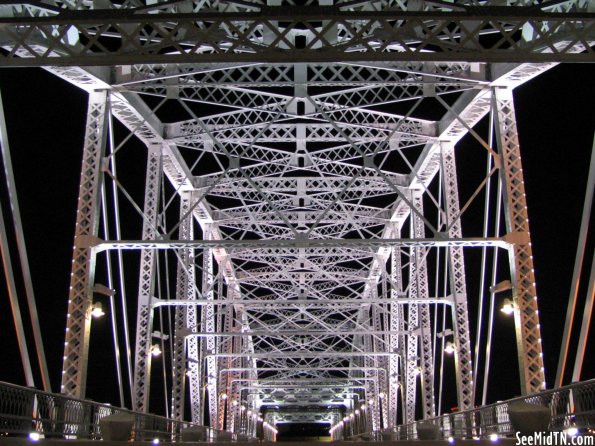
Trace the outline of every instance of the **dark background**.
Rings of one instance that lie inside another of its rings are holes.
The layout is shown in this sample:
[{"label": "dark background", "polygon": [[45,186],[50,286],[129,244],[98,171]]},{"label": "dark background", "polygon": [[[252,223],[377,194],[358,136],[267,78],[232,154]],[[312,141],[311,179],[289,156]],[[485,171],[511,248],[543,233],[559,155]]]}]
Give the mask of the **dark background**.
[{"label": "dark background", "polygon": [[[19,199],[44,343],[53,390],[59,390],[72,248],[86,107],[86,94],[62,80],[40,69],[0,69],[0,87],[3,98]],[[594,65],[585,64],[559,65],[515,90],[515,99],[530,219],[547,383],[551,388],[555,376],[573,268],[595,125]],[[99,401],[117,404],[117,386],[112,358],[111,336],[108,317],[94,323],[91,345],[90,369],[94,377],[88,384],[88,396]],[[489,401],[506,399],[518,394],[516,355],[514,348],[514,322],[497,314],[493,366],[509,369],[509,373],[492,374]],[[3,275],[0,279],[0,335],[3,351],[0,367],[0,380],[24,385],[24,379]],[[592,341],[586,356],[582,379],[593,378],[595,367],[592,360],[594,348]],[[591,237],[584,267],[582,300],[586,291],[590,262],[593,257],[593,241]],[[5,218],[9,210],[3,171],[0,189]],[[26,326],[28,321],[23,289],[19,283],[21,309]],[[35,368],[33,343],[29,336],[30,353]],[[582,306],[579,306],[578,320],[582,317]],[[19,264],[14,254],[13,265]]]}]

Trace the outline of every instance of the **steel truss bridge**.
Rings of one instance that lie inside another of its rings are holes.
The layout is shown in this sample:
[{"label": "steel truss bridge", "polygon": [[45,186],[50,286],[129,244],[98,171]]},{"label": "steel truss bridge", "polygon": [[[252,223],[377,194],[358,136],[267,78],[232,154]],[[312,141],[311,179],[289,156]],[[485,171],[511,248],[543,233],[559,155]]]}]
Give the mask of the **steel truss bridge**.
[{"label": "steel truss bridge", "polygon": [[[593,1],[401,0],[189,0],[173,1],[7,0],[0,5],[0,66],[40,66],[89,93],[83,153],[61,392],[81,398],[85,393],[93,293],[113,295],[136,315],[131,373],[133,410],[149,411],[152,347],[157,333],[171,361],[171,416],[236,432],[250,433],[259,412],[270,427],[282,422],[325,422],[335,426],[350,410],[360,410],[369,431],[434,416],[443,386],[452,385],[460,410],[473,408],[479,369],[474,363],[468,308],[469,296],[508,290],[513,303],[522,393],[545,389],[539,318],[513,90],[561,61],[594,61],[595,19]],[[454,349],[456,379],[449,383],[438,378],[443,351]],[[466,149],[480,151],[484,163],[468,166]],[[120,175],[120,162],[136,164],[135,175]],[[481,250],[481,262],[466,259],[469,250]]]}]

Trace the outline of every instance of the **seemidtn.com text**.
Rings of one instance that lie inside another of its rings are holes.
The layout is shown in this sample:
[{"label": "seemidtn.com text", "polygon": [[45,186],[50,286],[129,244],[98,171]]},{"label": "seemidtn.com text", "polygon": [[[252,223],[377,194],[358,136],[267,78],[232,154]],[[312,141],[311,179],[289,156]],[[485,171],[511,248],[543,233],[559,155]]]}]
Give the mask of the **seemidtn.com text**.
[{"label": "seemidtn.com text", "polygon": [[523,435],[519,432],[515,433],[516,439],[516,445],[519,446],[594,446],[594,436],[578,436],[580,435],[572,436],[568,435],[564,432],[536,432],[531,435]]}]

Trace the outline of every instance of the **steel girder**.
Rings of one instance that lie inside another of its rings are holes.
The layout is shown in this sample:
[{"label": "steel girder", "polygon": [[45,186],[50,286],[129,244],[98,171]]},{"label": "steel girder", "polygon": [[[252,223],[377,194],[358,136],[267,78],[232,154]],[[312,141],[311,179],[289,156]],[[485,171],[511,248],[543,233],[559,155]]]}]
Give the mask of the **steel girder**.
[{"label": "steel girder", "polygon": [[[594,38],[594,17],[585,11],[588,2],[569,1],[541,7],[518,2],[507,7],[473,3],[450,5],[428,3],[422,8],[417,5],[394,4],[366,2],[350,5],[317,5],[314,1],[304,7],[288,5],[270,6],[256,2],[230,7],[226,3],[213,2],[210,10],[203,10],[198,2],[183,5],[163,4],[145,5],[139,2],[130,2],[104,9],[95,9],[85,2],[60,1],[29,4],[15,1],[2,9],[2,40],[10,50],[2,55],[2,65],[120,65],[156,63],[261,62],[327,62],[360,61],[362,52],[367,53],[366,60],[437,61],[507,61],[511,62],[565,60],[586,61],[592,59],[593,53],[577,54],[571,50],[577,41],[587,49]],[[35,48],[38,43],[48,43],[48,50]],[[114,37],[120,40],[113,46]]]},{"label": "steel girder", "polygon": [[[567,1],[546,10],[533,7],[498,8],[492,5],[426,5],[424,10],[382,11],[390,5],[366,3],[330,9],[321,6],[280,8],[259,5],[214,6],[219,12],[202,12],[197,2],[192,16],[170,4],[142,6],[130,2],[109,10],[95,10],[84,4],[2,6],[2,65],[55,65],[49,70],[86,90],[109,89],[111,111],[149,150],[142,235],[136,240],[98,240],[91,223],[75,244],[75,261],[82,266],[76,302],[84,304],[93,276],[93,257],[109,249],[141,251],[134,396],[136,408],[147,410],[151,316],[162,304],[153,294],[155,258],[163,250],[173,251],[184,268],[178,270],[177,311],[175,337],[174,414],[181,417],[184,373],[189,369],[193,419],[202,421],[202,390],[206,385],[211,424],[222,428],[225,410],[228,429],[246,429],[241,412],[281,404],[299,404],[298,393],[286,385],[283,400],[263,384],[269,379],[309,379],[334,388],[333,379],[364,379],[337,399],[349,410],[366,400],[372,428],[396,424],[399,389],[404,387],[405,419],[415,418],[413,362],[422,359],[424,417],[433,413],[431,337],[430,317],[442,294],[428,289],[426,259],[440,249],[449,251],[450,305],[457,350],[459,406],[468,408],[473,398],[463,248],[477,246],[509,249],[516,292],[519,357],[524,391],[535,390],[544,386],[530,255],[522,186],[522,175],[510,90],[548,68],[553,64],[484,64],[488,61],[592,60],[593,18],[584,1]],[[461,214],[454,168],[454,147],[490,110],[493,102],[499,115],[499,155],[479,138],[479,145],[502,166],[500,175],[507,186],[509,234],[491,239],[460,231]],[[77,395],[84,393],[85,317],[69,306],[69,337],[64,367],[65,391]],[[161,174],[167,177],[183,210],[171,228],[156,225],[172,213],[157,200]],[[416,108],[429,99],[442,106],[443,116],[430,119]],[[184,236],[190,216],[199,224],[202,240]],[[308,409],[317,412],[334,400],[325,392]],[[241,381],[250,379],[258,393],[242,392]],[[72,65],[123,65],[116,68],[77,68]],[[159,107],[165,103],[176,108],[172,115],[163,114]],[[97,212],[92,195],[86,195],[89,213]],[[399,301],[404,294],[415,295],[416,304]],[[189,260],[193,249],[203,254],[193,265]],[[418,305],[424,320],[415,322]],[[191,334],[201,324],[200,338]],[[434,178],[441,171],[443,185]]]},{"label": "steel girder", "polygon": [[[91,319],[92,291],[94,284],[96,254],[93,249],[81,247],[75,243],[73,257],[67,318],[61,393],[77,396],[84,393],[86,384],[86,373]],[[88,236],[96,236],[99,225],[99,205],[102,176],[101,164],[106,144],[106,121],[108,96],[106,90],[90,94],[86,122],[85,137],[75,232],[75,240]]]},{"label": "steel girder", "polygon": [[[187,358],[198,358],[198,344],[197,339],[184,337],[184,332],[188,326],[197,326],[197,308],[194,304],[186,306],[177,306],[175,310],[174,337],[174,350],[172,354],[172,407],[171,414],[174,419],[184,420],[186,378],[192,383],[200,383],[190,385],[191,389],[200,388],[202,370],[195,361],[187,361]],[[177,270],[176,285],[176,300],[186,300],[190,302],[196,301],[195,287],[194,255],[193,250],[187,249],[180,252],[180,257]],[[183,240],[190,240],[194,238],[192,217],[188,212],[190,208],[189,192],[181,198],[180,213],[182,220],[179,230],[179,238]],[[202,411],[200,396],[191,392],[191,406],[194,419]]]},{"label": "steel girder", "polygon": [[[448,266],[450,270],[450,287],[453,293],[454,303],[452,314],[452,323],[456,335],[454,340],[455,346],[455,367],[458,378],[457,383],[458,400],[461,410],[471,409],[474,405],[474,389],[472,379],[471,346],[467,304],[467,296],[465,274],[465,268],[463,250],[458,248],[453,248],[448,250]],[[455,237],[462,236],[457,174],[455,159],[454,145],[447,142],[442,144],[441,150],[442,168],[442,179],[444,186],[444,193],[446,204],[446,221],[449,235]]]},{"label": "steel girder", "polygon": [[518,241],[509,249],[509,254],[515,311],[515,321],[518,356],[521,378],[521,389],[523,393],[535,393],[545,388],[545,378],[535,282],[524,182],[512,90],[508,89],[497,89],[492,97],[497,113],[497,124],[498,146],[504,167],[501,171],[502,179],[505,188],[506,204],[505,212],[507,229],[518,237]]},{"label": "steel girder", "polygon": [[[151,309],[151,300],[154,294],[155,280],[155,250],[145,249],[141,251],[141,261],[139,277],[137,308],[136,341],[134,371],[133,408],[139,411],[149,411],[149,390],[151,366],[151,356],[150,352],[152,341],[153,313]],[[143,240],[153,240],[157,238],[157,222],[159,195],[162,171],[162,146],[158,144],[150,144],[148,148],[148,159],[146,171],[144,205]]]}]

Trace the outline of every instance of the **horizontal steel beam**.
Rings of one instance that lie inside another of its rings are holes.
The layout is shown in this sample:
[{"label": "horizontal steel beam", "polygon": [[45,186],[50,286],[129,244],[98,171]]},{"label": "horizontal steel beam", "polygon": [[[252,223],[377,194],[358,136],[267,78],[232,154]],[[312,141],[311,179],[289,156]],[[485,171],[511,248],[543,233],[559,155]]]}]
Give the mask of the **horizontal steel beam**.
[{"label": "horizontal steel beam", "polygon": [[151,303],[153,308],[164,306],[215,306],[238,305],[245,307],[273,307],[277,309],[283,309],[306,306],[313,308],[324,308],[329,306],[338,305],[342,306],[351,305],[388,304],[393,305],[426,304],[444,304],[448,305],[452,304],[452,296],[442,298],[391,298],[341,299],[333,299],[307,300],[303,299],[289,300],[284,299],[278,300],[241,299],[225,300],[164,300],[153,298]]},{"label": "horizontal steel beam", "polygon": [[[520,7],[464,6],[458,11],[407,11],[399,10],[373,11],[345,11],[336,6],[284,6],[282,7],[261,7],[261,11],[174,13],[161,10],[156,14],[140,9],[67,10],[44,5],[44,16],[0,18],[0,40],[8,51],[0,55],[0,66],[73,66],[150,64],[154,63],[265,62],[438,61],[533,62],[593,61],[593,53],[588,42],[595,39],[595,14],[584,12],[547,12],[535,6]],[[573,49],[575,41],[587,48],[587,53],[578,53]],[[516,31],[522,31],[523,38],[513,37]],[[496,37],[487,39],[480,38],[489,33]],[[295,36],[306,36],[304,42]],[[461,30],[453,35],[453,29]]]},{"label": "horizontal steel beam", "polygon": [[[245,337],[249,336],[258,337],[293,337],[297,335],[301,335],[325,337],[334,336],[367,335],[405,335],[412,336],[419,335],[419,328],[412,329],[414,330],[393,331],[371,330],[350,330],[344,331],[330,330],[312,330],[302,331],[296,330],[274,331],[257,331],[235,332],[192,332],[184,335],[188,337]],[[243,354],[237,353],[241,356]]]},{"label": "horizontal steel beam", "polygon": [[343,352],[335,351],[328,352],[328,351],[313,352],[294,351],[290,352],[279,352],[273,353],[265,352],[223,353],[206,354],[203,358],[205,359],[210,357],[221,358],[236,358],[269,359],[290,358],[294,359],[311,358],[315,358],[319,357],[328,358],[332,357],[335,358],[360,357],[364,356],[373,357],[396,356],[400,356],[400,353],[394,352],[380,352],[370,351],[361,352],[347,351]]},{"label": "horizontal steel beam", "polygon": [[[340,367],[335,366],[331,367],[325,367],[323,371],[334,371],[343,372],[362,371],[361,367]],[[239,372],[251,372],[255,370],[253,368],[239,367],[232,367],[230,368],[224,368],[219,370],[219,374]],[[287,372],[288,368],[280,366],[278,367],[266,366],[268,367],[259,367],[258,372]],[[292,372],[312,372],[312,367],[295,367],[290,370]],[[379,367],[366,367],[366,370],[371,371],[375,371],[381,373],[387,373],[386,369]]]},{"label": "horizontal steel beam", "polygon": [[79,237],[74,241],[78,248],[93,247],[97,252],[107,250],[130,250],[153,249],[157,250],[178,249],[209,249],[226,248],[233,255],[234,250],[286,249],[309,248],[335,248],[349,247],[359,249],[374,249],[380,247],[425,247],[429,248],[448,247],[489,247],[510,248],[510,243],[504,238],[448,238],[400,239],[308,239],[304,238],[277,240],[224,240],[158,241],[129,240],[119,241],[104,241],[97,238]]}]

